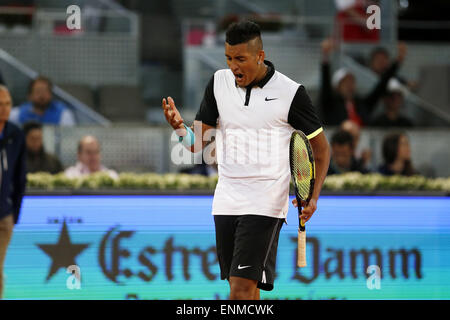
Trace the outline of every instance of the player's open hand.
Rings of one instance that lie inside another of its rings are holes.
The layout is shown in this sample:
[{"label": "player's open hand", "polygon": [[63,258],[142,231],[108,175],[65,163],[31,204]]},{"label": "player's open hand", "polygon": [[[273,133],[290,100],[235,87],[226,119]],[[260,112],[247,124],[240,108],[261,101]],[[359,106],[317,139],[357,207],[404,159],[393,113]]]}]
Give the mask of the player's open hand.
[{"label": "player's open hand", "polygon": [[[308,203],[301,201],[301,205],[303,208],[302,213],[300,217],[303,221],[305,223],[310,219],[316,210],[317,208],[317,202],[315,199],[311,199]],[[294,198],[292,202],[295,207],[298,207],[298,203],[296,199]]]},{"label": "player's open hand", "polygon": [[184,121],[176,107],[174,101],[171,97],[167,97],[167,101],[164,97],[162,101],[162,106],[166,120],[176,132],[178,136],[185,136],[186,134],[186,130],[184,126]]}]

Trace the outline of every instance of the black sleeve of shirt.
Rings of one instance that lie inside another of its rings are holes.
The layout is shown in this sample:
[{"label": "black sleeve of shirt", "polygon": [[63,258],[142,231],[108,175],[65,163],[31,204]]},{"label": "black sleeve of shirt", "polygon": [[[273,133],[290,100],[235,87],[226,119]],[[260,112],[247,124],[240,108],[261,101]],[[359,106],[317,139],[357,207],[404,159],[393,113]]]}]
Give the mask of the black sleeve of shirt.
[{"label": "black sleeve of shirt", "polygon": [[214,75],[210,80],[205,90],[203,99],[201,103],[200,108],[196,115],[195,120],[201,121],[206,124],[211,126],[216,127],[217,120],[219,116],[216,100],[214,94]]},{"label": "black sleeve of shirt", "polygon": [[322,127],[322,125],[310,98],[307,93],[304,86],[300,85],[294,97],[289,111],[288,118],[288,122],[293,128],[297,130],[301,130],[307,136]]}]

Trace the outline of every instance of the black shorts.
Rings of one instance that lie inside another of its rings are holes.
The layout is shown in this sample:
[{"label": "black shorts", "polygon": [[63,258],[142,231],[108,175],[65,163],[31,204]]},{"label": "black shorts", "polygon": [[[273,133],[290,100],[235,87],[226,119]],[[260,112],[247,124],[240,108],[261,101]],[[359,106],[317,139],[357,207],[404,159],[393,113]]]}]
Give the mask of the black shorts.
[{"label": "black shorts", "polygon": [[265,216],[253,215],[242,215],[238,216],[230,215],[214,215],[216,235],[216,241],[217,253],[220,266],[222,280],[227,279],[232,276],[240,277],[258,281],[258,288],[269,291],[273,289],[278,241],[280,231],[285,219],[274,218]]}]

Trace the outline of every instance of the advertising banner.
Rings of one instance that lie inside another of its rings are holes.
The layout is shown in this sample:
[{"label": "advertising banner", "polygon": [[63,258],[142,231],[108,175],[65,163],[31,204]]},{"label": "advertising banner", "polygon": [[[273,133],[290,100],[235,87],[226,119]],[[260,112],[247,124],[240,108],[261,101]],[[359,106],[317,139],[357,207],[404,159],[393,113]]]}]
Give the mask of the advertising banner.
[{"label": "advertising banner", "polygon": [[[5,299],[227,299],[229,292],[228,282],[220,280],[220,271],[216,255],[214,225],[211,213],[212,196],[129,196],[27,196],[24,200],[20,222],[15,228],[5,263]],[[275,286],[273,291],[261,293],[261,299],[450,299],[450,197],[322,196],[318,203],[318,210],[307,225],[307,268],[296,268],[298,218],[296,209],[291,204],[287,221],[281,231],[278,250]]]}]

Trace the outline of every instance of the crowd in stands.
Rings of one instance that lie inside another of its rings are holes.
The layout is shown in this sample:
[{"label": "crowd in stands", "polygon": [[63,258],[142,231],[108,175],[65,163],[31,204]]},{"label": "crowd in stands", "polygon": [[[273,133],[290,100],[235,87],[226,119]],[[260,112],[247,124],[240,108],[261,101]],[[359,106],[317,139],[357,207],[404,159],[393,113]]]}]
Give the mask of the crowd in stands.
[{"label": "crowd in stands", "polygon": [[[398,53],[397,57],[394,61],[390,62],[388,67],[378,67],[379,75],[379,79],[377,83],[367,95],[361,96],[357,94],[356,80],[351,71],[345,68],[339,68],[331,75],[330,55],[335,50],[337,45],[333,39],[326,39],[322,43],[321,81],[318,105],[320,106],[323,121],[325,125],[340,125],[343,121],[348,119],[361,126],[366,126],[370,125],[390,127],[412,126],[411,121],[402,116],[400,112],[403,104],[403,94],[402,87],[396,78],[396,74],[404,59],[406,54],[406,47],[403,43],[398,45]],[[382,99],[385,107],[383,114],[374,120],[373,114],[376,106]]]},{"label": "crowd in stands", "polygon": [[45,172],[53,174],[64,172],[65,175],[70,178],[82,177],[97,172],[106,172],[112,179],[117,179],[118,175],[116,171],[106,168],[101,162],[101,154],[100,143],[97,138],[89,135],[83,137],[79,142],[77,152],[77,163],[65,170],[61,162],[56,156],[46,152],[44,144],[43,133],[43,125],[66,126],[72,126],[76,125],[75,118],[69,107],[62,102],[53,98],[52,90],[53,86],[51,80],[43,76],[38,76],[30,82],[28,93],[28,100],[17,107],[12,108],[12,101],[8,89],[4,84],[2,76],[0,71],[0,91],[7,92],[8,101],[10,105],[6,106],[0,105],[0,124],[2,124],[0,132],[0,144],[4,144],[4,129],[10,126],[13,128],[21,128],[24,134],[25,146],[25,160],[28,173]]},{"label": "crowd in stands", "polygon": [[30,121],[36,121],[43,124],[69,126],[75,126],[75,119],[73,114],[67,105],[61,101],[54,99],[52,94],[53,86],[51,80],[43,76],[39,76],[30,82],[28,93],[28,100],[19,106],[12,109],[10,117],[11,121],[16,123],[22,125]]},{"label": "crowd in stands", "polygon": [[44,148],[42,124],[35,122],[26,122],[23,128],[25,137],[26,149],[26,162],[27,172],[31,173],[44,172],[55,174],[63,172],[69,178],[77,178],[99,172],[104,172],[114,179],[118,179],[118,175],[116,171],[106,168],[101,162],[101,148],[100,143],[96,137],[89,135],[82,137],[78,144],[77,153],[77,163],[64,170],[64,169],[59,159],[54,155],[47,153]]},{"label": "crowd in stands", "polygon": [[[396,57],[392,60],[387,51],[377,46],[368,57],[368,65],[379,78],[374,87],[364,96],[359,95],[355,75],[348,69],[338,68],[333,74],[330,57],[337,47],[337,43],[330,38],[322,41],[321,80],[318,100],[316,104],[324,125],[337,127],[330,140],[332,155],[328,174],[337,174],[355,171],[363,173],[376,172],[386,175],[400,174],[405,175],[412,175],[416,173],[412,165],[410,148],[408,138],[404,132],[387,133],[382,144],[383,163],[376,168],[370,166],[372,150],[358,150],[359,138],[362,130],[367,127],[378,127],[386,129],[395,128],[409,128],[413,126],[412,121],[401,113],[404,105],[405,86],[413,90],[415,85],[398,76],[397,72],[406,56],[406,45],[399,43]],[[61,101],[55,99],[52,93],[53,87],[51,80],[43,76],[38,76],[30,82],[28,90],[28,100],[13,108],[10,113],[9,120],[24,129],[27,153],[26,158],[28,172],[48,172],[53,174],[62,172],[69,177],[78,177],[97,172],[105,172],[114,179],[118,177],[118,173],[101,165],[100,143],[95,136],[85,136],[79,142],[77,153],[77,163],[65,170],[60,161],[53,155],[46,152],[43,140],[43,125],[72,126],[76,125],[75,117],[70,108]],[[217,174],[217,165],[202,164],[179,171],[185,173],[211,175]],[[374,116],[375,108],[381,102],[384,112]],[[0,84],[4,83],[0,72]]]},{"label": "crowd in stands", "polygon": [[43,172],[47,172],[53,174],[59,173],[64,169],[59,159],[53,155],[46,152],[44,147],[43,136],[43,131],[42,124],[37,122],[30,122],[25,123],[23,127],[25,137],[26,149],[26,159],[27,171],[30,173]]},{"label": "crowd in stands", "polygon": [[77,150],[77,156],[78,160],[76,164],[66,169],[64,173],[67,177],[71,178],[75,178],[84,176],[99,172],[103,172],[109,175],[111,178],[116,179],[118,178],[118,174],[113,170],[106,168],[101,162],[101,147],[99,142],[97,138],[93,136],[89,135],[83,137],[79,142]]},{"label": "crowd in stands", "polygon": [[[323,123],[327,126],[338,126],[338,130],[334,132],[330,140],[331,148],[331,160],[328,174],[337,174],[356,171],[361,173],[378,172],[384,175],[392,175],[397,174],[409,176],[417,173],[412,166],[410,147],[408,138],[404,132],[387,133],[383,140],[382,149],[383,163],[376,168],[370,168],[371,150],[363,150],[360,155],[356,154],[360,133],[365,127],[375,127],[382,128],[388,131],[393,128],[400,130],[413,127],[413,122],[402,113],[404,106],[405,87],[411,90],[415,89],[416,84],[398,76],[397,72],[406,56],[407,50],[405,43],[398,43],[396,59],[391,59],[387,50],[381,47],[376,47],[370,54],[368,61],[368,67],[378,76],[378,80],[374,87],[364,96],[358,95],[357,83],[354,74],[346,68],[339,68],[331,75],[330,56],[338,45],[332,38],[323,40],[322,45],[321,78],[320,91],[317,103]],[[384,108],[381,114],[375,114],[375,108],[380,102]]]},{"label": "crowd in stands", "polygon": [[16,14],[0,14],[0,30],[4,30],[6,28],[10,28],[17,32],[21,32],[29,30],[31,28],[34,11],[36,7],[35,0],[0,0],[0,6],[14,9],[18,9]]}]

